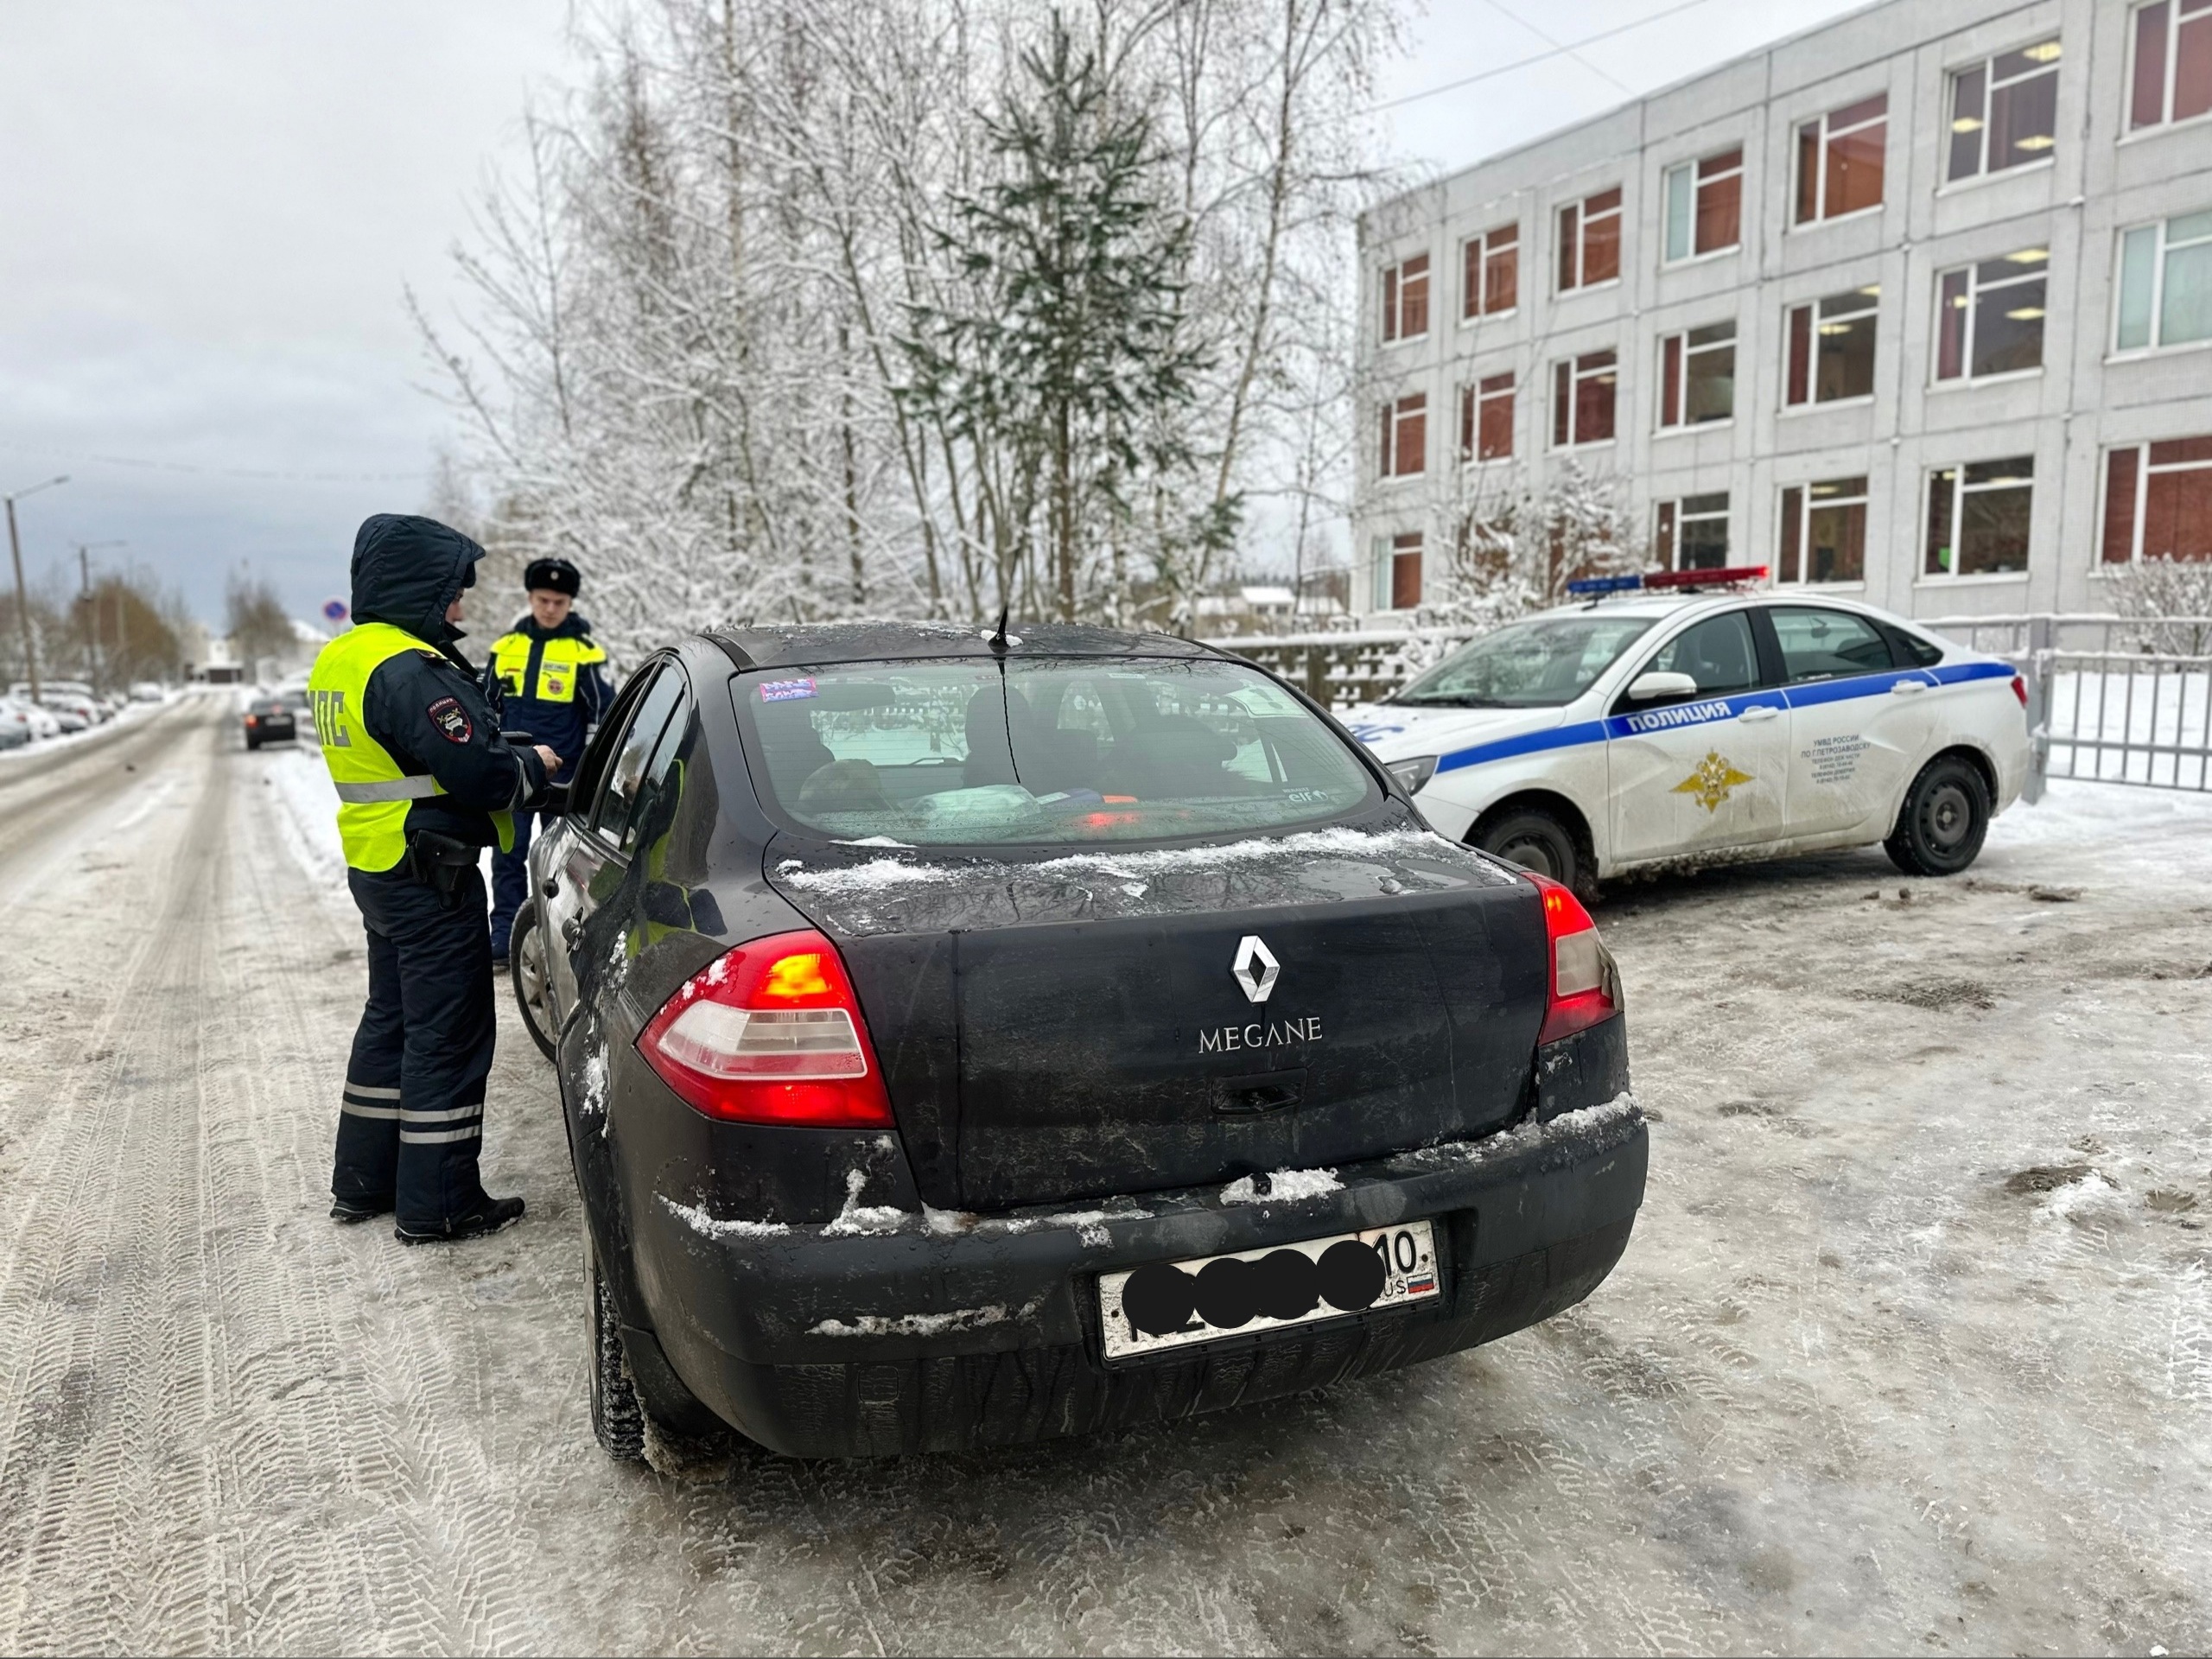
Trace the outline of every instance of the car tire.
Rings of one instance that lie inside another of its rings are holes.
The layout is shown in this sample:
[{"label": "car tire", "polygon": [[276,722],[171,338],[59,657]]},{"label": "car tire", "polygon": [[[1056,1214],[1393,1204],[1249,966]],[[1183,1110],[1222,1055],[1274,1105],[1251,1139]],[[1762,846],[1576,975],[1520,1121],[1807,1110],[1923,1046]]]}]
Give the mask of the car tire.
[{"label": "car tire", "polygon": [[589,1414],[594,1434],[607,1454],[619,1462],[643,1463],[645,1459],[646,1420],[623,1351],[618,1319],[605,1290],[588,1218],[583,1224],[585,1303]]},{"label": "car tire", "polygon": [[250,752],[257,750],[261,744],[257,738],[250,737],[245,740],[246,747]]},{"label": "car tire", "polygon": [[1470,841],[1480,850],[1560,882],[1580,894],[1584,893],[1592,876],[1573,830],[1555,815],[1538,806],[1510,807],[1478,823]]},{"label": "car tire", "polygon": [[1931,876],[1957,874],[1973,863],[1981,849],[1992,812],[1987,785],[1979,769],[1961,756],[1940,756],[1923,767],[1908,791],[1896,827],[1883,846],[1893,863],[1905,874]]},{"label": "car tire", "polygon": [[550,989],[550,963],[545,952],[545,937],[536,905],[529,905],[519,911],[513,921],[508,955],[510,980],[524,1025],[537,1046],[548,1059],[554,1059],[556,1052]]}]

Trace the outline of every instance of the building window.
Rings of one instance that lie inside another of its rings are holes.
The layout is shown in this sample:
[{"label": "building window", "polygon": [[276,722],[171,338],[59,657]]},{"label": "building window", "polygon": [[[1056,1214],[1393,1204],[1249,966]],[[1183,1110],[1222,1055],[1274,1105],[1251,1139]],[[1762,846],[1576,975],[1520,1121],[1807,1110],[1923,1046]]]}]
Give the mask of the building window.
[{"label": "building window", "polygon": [[1376,538],[1374,546],[1373,605],[1377,610],[1412,610],[1421,602],[1421,564],[1423,537],[1419,531]]},{"label": "building window", "polygon": [[1731,321],[1665,337],[1661,341],[1661,391],[1659,426],[1663,429],[1729,420],[1732,416],[1736,325]]},{"label": "building window", "polygon": [[1517,304],[1517,225],[1506,225],[1468,239],[1463,245],[1463,321],[1512,312]]},{"label": "building window", "polygon": [[1619,276],[1622,229],[1622,190],[1617,187],[1559,209],[1558,289],[1561,293],[1617,279]]},{"label": "building window", "polygon": [[2212,561],[2212,435],[2115,448],[2107,453],[2101,553],[2103,564],[2127,564],[2145,557]]},{"label": "building window", "polygon": [[1426,253],[1411,257],[1383,272],[1382,281],[1382,340],[1386,343],[1420,338],[1428,331],[1429,257]]},{"label": "building window", "polygon": [[1940,274],[1936,378],[1940,381],[1977,378],[2036,369],[2042,365],[2049,250],[2035,248]]},{"label": "building window", "polygon": [[1872,396],[1874,382],[1875,334],[1879,286],[1872,285],[1789,308],[1787,319],[1788,354],[1784,402],[1793,407]]},{"label": "building window", "polygon": [[2114,350],[2123,352],[2173,346],[2212,338],[2212,211],[2128,229],[2123,232],[2116,296]]},{"label": "building window", "polygon": [[2023,165],[2050,155],[2055,143],[2057,65],[2063,48],[2056,39],[2000,55],[1955,73],[1951,78],[1951,115],[1947,181],[1956,181]]},{"label": "building window", "polygon": [[1614,437],[1618,374],[1616,352],[1605,350],[1554,363],[1553,443],[1558,448],[1611,441]]},{"label": "building window", "polygon": [[1841,583],[1863,582],[1868,503],[1868,479],[1861,476],[1793,486],[1783,490],[1777,581],[1783,583]]},{"label": "building window", "polygon": [[1802,124],[1798,130],[1795,222],[1800,225],[1835,219],[1878,206],[1884,199],[1884,171],[1886,129],[1886,94],[1880,94]]},{"label": "building window", "polygon": [[1414,393],[1383,405],[1381,413],[1380,474],[1387,479],[1420,475],[1425,471],[1426,445],[1426,394]]},{"label": "building window", "polygon": [[2131,130],[2190,119],[2212,111],[2212,0],[2160,0],[2136,10],[2129,122]]},{"label": "building window", "polygon": [[1675,167],[1666,173],[1666,260],[1670,263],[1734,248],[1739,243],[1743,154],[1741,147],[1700,161]]},{"label": "building window", "polygon": [[1515,377],[1510,372],[1487,377],[1461,390],[1459,451],[1462,459],[1487,462],[1512,456],[1515,405]]},{"label": "building window", "polygon": [[1933,578],[2024,572],[2027,568],[2032,499],[2033,458],[2025,456],[1938,470],[1930,475],[1923,575]]},{"label": "building window", "polygon": [[1707,569],[1725,568],[1728,558],[1728,493],[1721,492],[1658,503],[1655,552],[1657,563],[1669,569]]}]

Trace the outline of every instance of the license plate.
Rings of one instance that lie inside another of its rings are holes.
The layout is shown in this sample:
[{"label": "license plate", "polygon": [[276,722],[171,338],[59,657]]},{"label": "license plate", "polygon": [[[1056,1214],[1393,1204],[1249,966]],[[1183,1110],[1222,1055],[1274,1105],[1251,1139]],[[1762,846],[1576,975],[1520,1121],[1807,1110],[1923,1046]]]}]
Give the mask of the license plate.
[{"label": "license plate", "polygon": [[1440,1295],[1431,1222],[1422,1220],[1254,1250],[1146,1266],[1103,1275],[1098,1286],[1106,1357],[1115,1359],[1423,1300]]}]

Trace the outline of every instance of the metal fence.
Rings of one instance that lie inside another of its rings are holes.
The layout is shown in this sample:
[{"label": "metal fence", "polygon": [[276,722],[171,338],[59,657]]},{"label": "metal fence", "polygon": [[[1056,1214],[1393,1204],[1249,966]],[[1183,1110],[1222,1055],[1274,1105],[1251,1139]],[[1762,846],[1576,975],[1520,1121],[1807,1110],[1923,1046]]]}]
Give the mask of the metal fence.
[{"label": "metal fence", "polygon": [[[1917,626],[2013,662],[2027,684],[2034,759],[2026,798],[2036,799],[2046,778],[2084,779],[2212,792],[2212,617],[2141,619],[2107,614],[2021,613],[1915,620]],[[1253,659],[1300,685],[1319,702],[1338,709],[1376,701],[1471,636],[1469,632],[1372,630],[1262,637],[1225,637],[1212,643]]]}]

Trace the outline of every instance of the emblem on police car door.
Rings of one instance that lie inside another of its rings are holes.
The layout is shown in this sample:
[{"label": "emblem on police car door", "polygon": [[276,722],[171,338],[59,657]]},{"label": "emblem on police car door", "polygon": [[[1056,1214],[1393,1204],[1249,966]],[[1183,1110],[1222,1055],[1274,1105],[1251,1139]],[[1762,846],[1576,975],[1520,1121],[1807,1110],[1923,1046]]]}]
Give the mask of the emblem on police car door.
[{"label": "emblem on police car door", "polygon": [[1709,751],[1707,758],[1689,777],[1674,787],[1672,792],[1690,794],[1710,813],[1717,812],[1719,806],[1728,799],[1733,788],[1755,780],[1751,776],[1737,770],[1715,751]]},{"label": "emblem on police car door", "polygon": [[1232,967],[1231,974],[1251,1002],[1256,1004],[1267,1001],[1280,976],[1280,963],[1257,935],[1247,935],[1241,939]]}]

